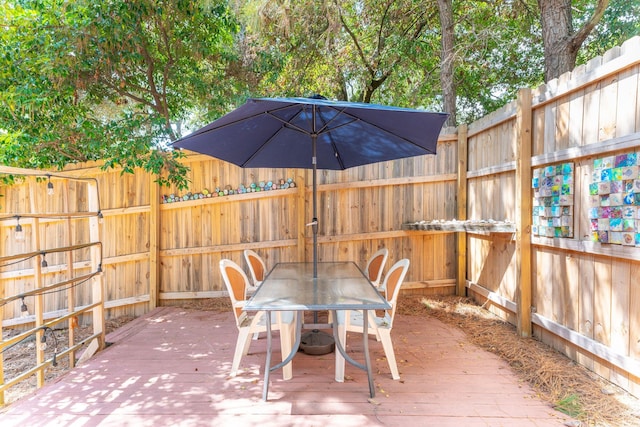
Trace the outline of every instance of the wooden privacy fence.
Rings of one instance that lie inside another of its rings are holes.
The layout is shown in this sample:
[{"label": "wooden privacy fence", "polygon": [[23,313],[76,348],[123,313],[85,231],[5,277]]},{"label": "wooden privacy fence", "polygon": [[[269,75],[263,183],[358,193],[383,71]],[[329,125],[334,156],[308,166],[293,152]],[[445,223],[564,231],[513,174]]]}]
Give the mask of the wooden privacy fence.
[{"label": "wooden privacy fence", "polygon": [[467,233],[466,287],[475,298],[491,300],[493,311],[517,325],[521,335],[532,334],[597,373],[637,395],[640,381],[640,196],[638,149],[640,145],[640,38],[636,37],[617,48],[534,90],[521,90],[517,101],[468,126],[467,134],[468,160],[465,168],[467,213],[469,219],[505,218],[516,223],[515,236],[500,234],[482,235]]},{"label": "wooden privacy fence", "polygon": [[[102,171],[99,164],[81,165],[65,170],[66,175],[96,181],[99,193],[103,236],[102,264],[107,316],[140,315],[158,304],[174,304],[192,299],[225,296],[224,287],[218,267],[219,259],[230,258],[244,266],[242,251],[247,248],[257,250],[270,265],[280,261],[312,260],[311,218],[311,171],[279,169],[244,169],[203,155],[191,155],[186,161],[190,167],[190,190],[179,192],[173,188],[160,188],[151,176],[141,171],[131,174],[122,174],[117,170]],[[416,289],[420,292],[454,293],[456,282],[454,234],[439,232],[426,235],[401,229],[403,223],[428,218],[451,218],[455,213],[457,140],[454,134],[442,137],[438,145],[438,154],[376,164],[344,171],[318,171],[319,260],[354,260],[363,266],[370,255],[383,245],[390,250],[391,259],[412,258],[412,268],[407,279],[407,289]],[[0,272],[0,284],[6,291],[29,288],[34,273],[17,265]],[[2,209],[6,212],[23,212],[28,199],[24,185],[3,187]],[[224,195],[225,190],[256,185],[290,180],[288,188]],[[6,254],[16,253],[10,224],[0,224]],[[18,308],[15,304],[5,309],[5,323],[13,325],[21,324]]]},{"label": "wooden privacy fence", "polygon": [[[229,257],[243,266],[242,251],[246,249],[258,250],[270,266],[281,261],[312,260],[312,253],[311,206],[310,171],[268,169],[246,170],[201,156],[192,156],[189,161],[193,193],[198,194],[205,188],[211,193],[217,186],[222,192],[228,185],[232,191],[242,185],[250,189],[252,183],[258,188],[271,182],[290,181],[293,187],[161,204],[158,208],[160,221],[159,243],[161,263],[159,267],[163,285],[158,298],[165,301],[185,297],[219,296],[223,288],[217,266],[220,259]],[[442,234],[425,236],[402,230],[402,222],[425,216],[443,218],[451,216],[455,209],[455,143],[444,141],[438,146],[438,155],[388,162],[341,172],[319,171],[318,184],[318,260],[354,260],[364,267],[367,258],[380,247],[389,247],[393,260],[426,253],[435,255],[417,261],[408,287],[419,288],[449,287],[451,292],[455,285],[455,269],[453,264],[437,262],[436,253],[455,259],[451,236]],[[224,177],[224,182],[216,182],[216,177]]]},{"label": "wooden privacy fence", "polygon": [[[628,241],[629,232],[638,240],[640,200],[629,204],[628,193],[634,194],[640,164],[634,156],[640,145],[640,38],[635,38],[542,87],[521,90],[516,101],[474,123],[441,133],[436,155],[387,162],[341,171],[318,171],[319,260],[353,260],[362,265],[380,246],[389,248],[391,260],[411,258],[406,292],[469,294],[478,299],[490,301],[489,309],[515,324],[522,335],[534,335],[608,379],[637,394],[640,375],[640,294],[637,284],[640,271],[640,240]],[[152,177],[138,170],[132,175],[100,170],[100,164],[70,166],[64,173],[97,181],[103,216],[103,275],[107,316],[143,314],[157,305],[224,295],[218,260],[229,257],[243,266],[242,250],[258,250],[270,266],[281,261],[311,260],[310,170],[244,169],[201,155],[190,155],[187,160],[191,170],[189,192],[157,187]],[[34,273],[17,265],[0,273],[0,289],[26,289]],[[18,212],[28,195],[20,185],[3,188],[2,211]],[[254,184],[258,190],[283,180],[291,186],[265,191],[233,193]],[[9,226],[0,223],[4,252],[13,253]],[[5,309],[5,322],[20,323],[16,306]],[[489,226],[468,227],[481,222]]]}]

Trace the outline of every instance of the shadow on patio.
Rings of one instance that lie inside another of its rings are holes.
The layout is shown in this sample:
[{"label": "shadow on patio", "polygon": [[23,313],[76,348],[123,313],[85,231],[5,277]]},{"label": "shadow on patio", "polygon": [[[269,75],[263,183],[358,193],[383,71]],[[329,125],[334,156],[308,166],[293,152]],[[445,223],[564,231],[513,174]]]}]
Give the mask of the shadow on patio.
[{"label": "shadow on patio", "polygon": [[[528,385],[520,382],[504,361],[470,343],[463,333],[430,317],[397,315],[392,334],[401,377],[399,381],[392,381],[381,344],[371,337],[369,343],[376,387],[376,398],[369,398],[366,374],[347,364],[345,383],[334,382],[334,354],[312,356],[301,353],[294,358],[294,379],[283,382],[280,370],[273,374],[267,403],[261,400],[266,339],[252,341],[249,355],[243,358],[239,375],[233,378],[228,377],[237,334],[232,313],[163,307],[131,322],[106,337],[113,344],[87,362],[31,395],[8,406],[1,414],[3,426],[97,425],[174,426],[234,426],[258,424],[265,426],[315,426],[338,425],[343,427],[380,425],[479,426],[561,426],[571,419],[536,397]],[[361,360],[361,339],[349,333],[348,349],[356,360]],[[280,353],[274,353],[274,360],[280,360]]]}]

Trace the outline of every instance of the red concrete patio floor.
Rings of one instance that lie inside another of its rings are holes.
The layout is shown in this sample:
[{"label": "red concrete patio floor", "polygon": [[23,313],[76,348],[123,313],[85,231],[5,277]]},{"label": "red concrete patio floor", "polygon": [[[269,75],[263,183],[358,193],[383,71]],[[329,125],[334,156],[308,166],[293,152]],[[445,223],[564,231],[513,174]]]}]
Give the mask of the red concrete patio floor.
[{"label": "red concrete patio floor", "polygon": [[[271,426],[524,426],[562,426],[571,419],[536,397],[528,385],[519,381],[505,362],[468,342],[463,333],[432,318],[397,315],[392,334],[401,377],[399,381],[392,380],[381,345],[371,337],[369,341],[376,386],[376,397],[370,400],[365,372],[347,364],[345,383],[334,382],[334,354],[315,356],[299,353],[294,359],[294,379],[284,382],[280,371],[273,373],[268,402],[261,401],[266,343],[264,337],[251,343],[250,354],[241,361],[242,372],[235,378],[228,377],[237,334],[232,314],[208,311],[196,311],[164,307],[135,320],[107,337],[113,344],[85,363],[29,396],[11,404],[0,412],[0,426],[238,426],[250,425]],[[362,339],[356,334],[349,334],[348,349],[356,360],[361,360]],[[281,356],[274,353],[274,361]]]}]

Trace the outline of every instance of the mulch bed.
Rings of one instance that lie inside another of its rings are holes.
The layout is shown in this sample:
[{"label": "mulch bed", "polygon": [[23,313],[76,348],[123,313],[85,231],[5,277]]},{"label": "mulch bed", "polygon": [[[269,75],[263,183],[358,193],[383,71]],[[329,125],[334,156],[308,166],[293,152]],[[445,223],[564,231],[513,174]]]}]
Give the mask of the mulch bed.
[{"label": "mulch bed", "polygon": [[[471,342],[488,351],[495,353],[505,360],[519,377],[530,384],[540,398],[552,404],[555,408],[568,414],[580,421],[582,426],[623,427],[640,425],[640,404],[637,399],[572,361],[557,351],[533,338],[523,338],[518,336],[513,326],[503,321],[469,299],[458,297],[403,295],[399,301],[397,314],[416,316],[431,316],[465,332]],[[35,364],[35,342],[31,340],[15,346],[5,352],[4,359],[5,378],[12,378],[20,372]],[[232,309],[228,298],[216,298],[193,301],[181,306],[185,308],[206,311],[224,311]],[[9,403],[36,390],[36,380],[34,376],[28,380],[12,387],[5,394],[5,402]],[[68,370],[68,358],[59,358],[57,367],[47,368],[45,376],[47,382]],[[112,332],[134,318],[120,317],[106,321],[106,333]],[[48,343],[52,340],[51,333],[55,333],[58,343],[67,343],[67,330],[47,331]],[[76,340],[91,335],[90,327],[76,329]],[[62,349],[65,344],[59,344]],[[52,352],[52,347],[47,352]]]}]

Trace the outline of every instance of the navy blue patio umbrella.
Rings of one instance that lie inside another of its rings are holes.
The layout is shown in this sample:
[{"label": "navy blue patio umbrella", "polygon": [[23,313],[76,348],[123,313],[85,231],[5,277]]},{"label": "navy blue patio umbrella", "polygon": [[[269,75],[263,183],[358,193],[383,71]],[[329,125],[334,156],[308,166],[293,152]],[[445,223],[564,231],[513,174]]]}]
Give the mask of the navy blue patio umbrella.
[{"label": "navy blue patio umbrella", "polygon": [[449,114],[397,107],[360,103],[331,101],[317,95],[310,98],[262,98],[248,99],[245,104],[187,136],[174,142],[173,146],[212,156],[245,168],[290,168],[313,169],[313,218],[311,222],[313,230],[313,254],[314,278],[317,278],[317,169],[340,170],[373,163],[435,153],[439,133]]},{"label": "navy blue patio umbrella", "polygon": [[[313,233],[313,277],[317,279],[317,238],[318,226],[317,203],[317,169],[340,170],[373,163],[435,153],[439,134],[449,114],[371,104],[330,101],[317,95],[311,98],[263,98],[249,99],[245,104],[189,135],[174,142],[173,146],[212,156],[246,168],[290,168],[313,169],[313,218],[311,222]],[[333,337],[315,329],[304,336],[302,350],[310,354],[324,354],[333,351]],[[314,323],[317,323],[317,313],[314,313]]]}]

